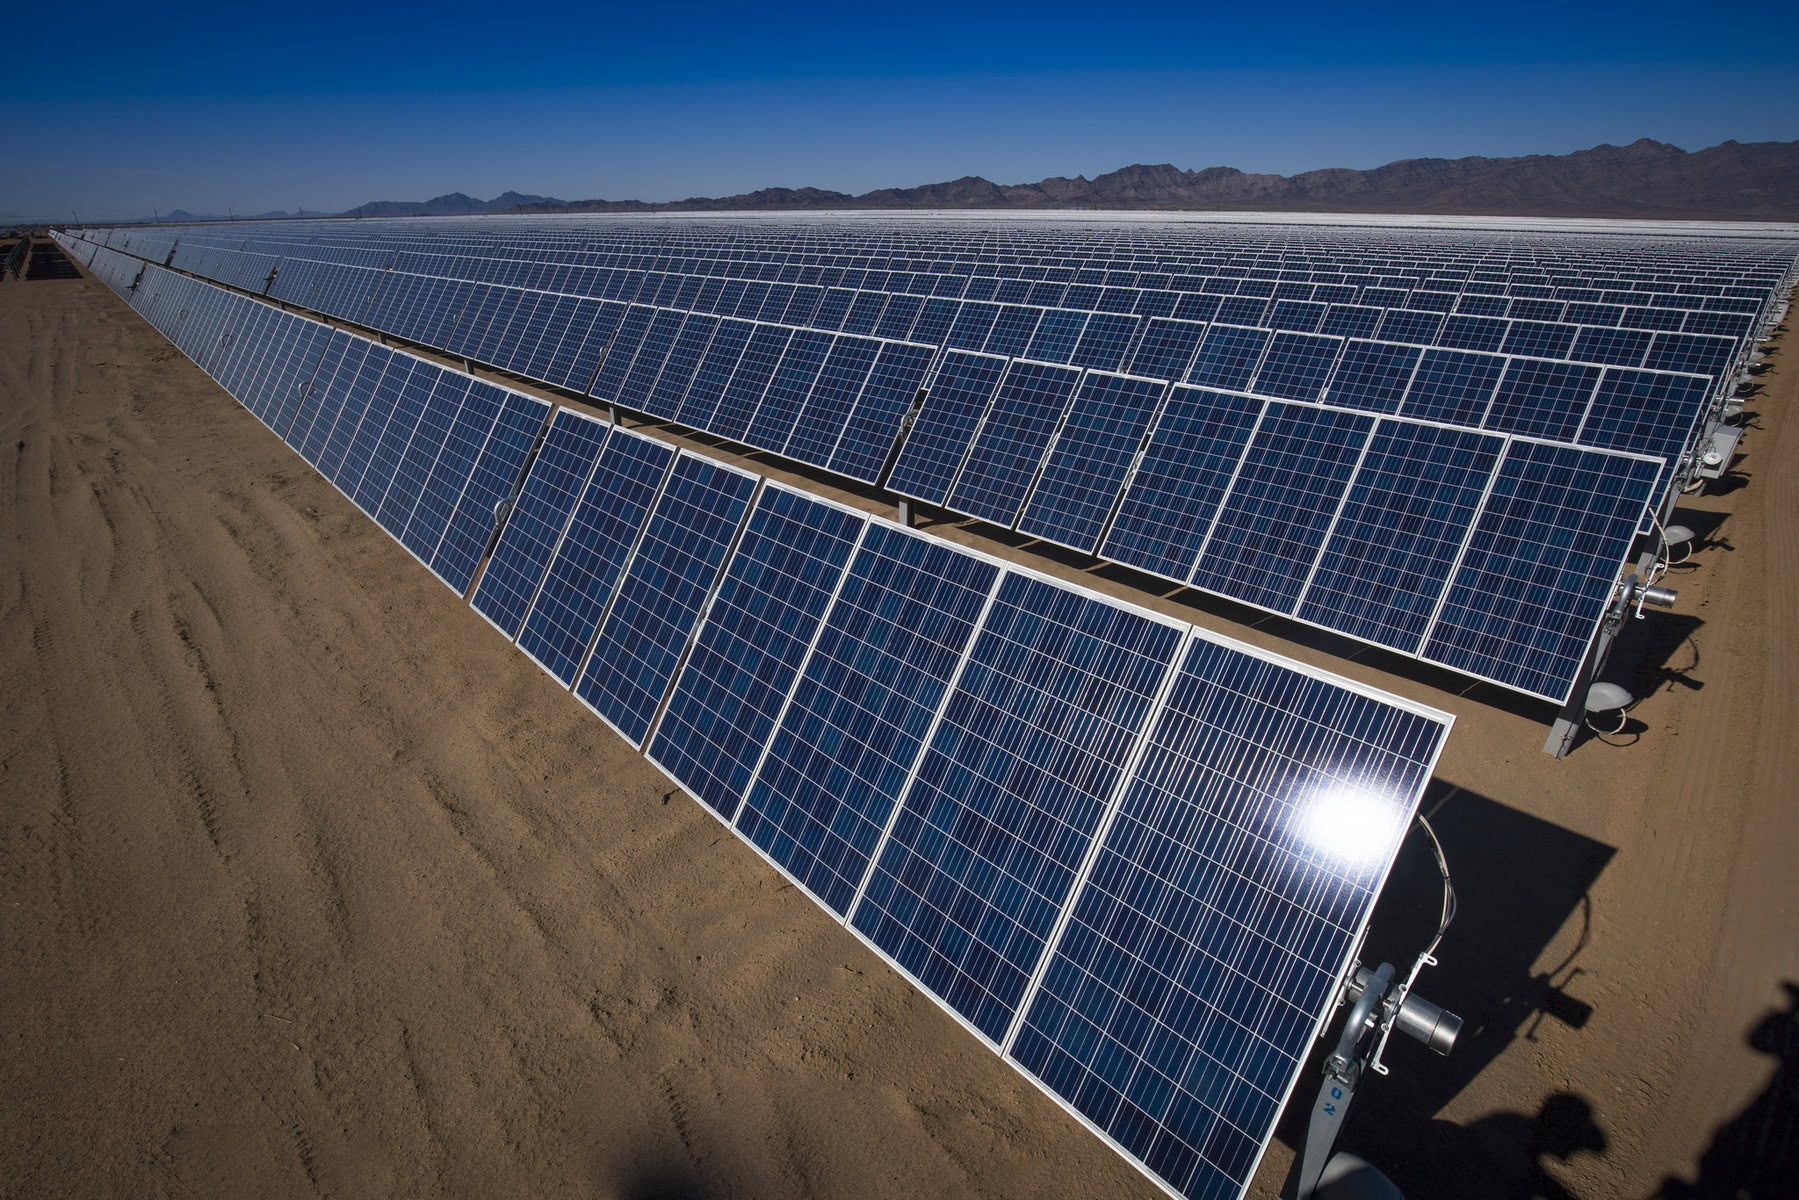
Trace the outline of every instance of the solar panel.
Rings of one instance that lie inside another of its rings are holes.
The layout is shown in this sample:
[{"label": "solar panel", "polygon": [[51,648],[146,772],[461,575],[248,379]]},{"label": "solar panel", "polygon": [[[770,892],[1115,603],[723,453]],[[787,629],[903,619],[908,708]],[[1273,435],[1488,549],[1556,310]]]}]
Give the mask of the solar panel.
[{"label": "solar panel", "polygon": [[1497,435],[1398,421],[1382,421],[1377,427],[1295,614],[1300,619],[1407,653],[1417,652],[1504,448],[1504,439]]},{"label": "solar panel", "polygon": [[1243,389],[1254,376],[1272,334],[1268,330],[1214,324],[1208,332],[1187,375],[1187,382],[1227,390]]},{"label": "solar panel", "polygon": [[715,410],[702,427],[725,438],[742,442],[794,331],[773,325],[757,325],[750,337],[743,354]]},{"label": "solar panel", "polygon": [[1423,353],[1400,410],[1406,416],[1464,426],[1478,426],[1486,413],[1506,366],[1506,360],[1499,356],[1432,349]]},{"label": "solar panel", "polygon": [[[506,390],[503,394],[499,414],[487,436],[431,560],[431,569],[459,595],[466,595],[500,521],[499,507],[518,491],[530,455],[551,416],[551,407],[547,402]],[[488,386],[477,380],[470,394]]]},{"label": "solar panel", "polygon": [[1019,524],[1020,531],[1082,552],[1091,552],[1100,539],[1167,385],[1160,381],[1088,372],[1050,451],[1041,476]]},{"label": "solar panel", "polygon": [[865,515],[772,482],[764,486],[722,580],[646,753],[656,764],[727,822],[731,821],[868,521]]},{"label": "solar panel", "polygon": [[1297,400],[1315,400],[1321,394],[1343,344],[1342,339],[1281,331],[1273,336],[1265,357],[1257,372],[1252,390],[1264,395]]},{"label": "solar panel", "polygon": [[1571,441],[1587,409],[1600,374],[1598,367],[1518,358],[1509,364],[1483,422],[1487,428],[1563,441]]},{"label": "solar panel", "polygon": [[694,428],[706,429],[740,362],[751,335],[757,327],[749,322],[731,319],[720,322],[711,342],[675,415],[676,421]]},{"label": "solar panel", "polygon": [[893,962],[995,1045],[1005,1038],[1179,647],[1182,627],[1020,571],[1007,570],[884,841],[850,922]]},{"label": "solar panel", "polygon": [[954,483],[946,505],[953,510],[1008,527],[1014,523],[1046,451],[1081,377],[1080,369],[1021,361],[1011,363],[975,436],[964,467]]},{"label": "solar panel", "polygon": [[1079,891],[1008,1049],[1008,1057],[1164,1185],[1182,1196],[1221,1200],[1244,1194],[1332,1003],[1448,732],[1451,718],[1195,634]]},{"label": "solar panel", "polygon": [[637,541],[677,453],[672,446],[616,426],[606,441],[575,506],[518,637],[519,649],[566,687],[572,685],[626,562]]},{"label": "solar panel", "polygon": [[587,663],[575,687],[575,694],[636,748],[643,744],[759,482],[755,475],[684,452],[676,460],[598,632]]},{"label": "solar panel", "polygon": [[1006,367],[1006,359],[957,350],[944,354],[913,426],[904,443],[888,483],[889,491],[929,503],[940,504],[946,499],[967,455],[969,446],[992,401]]},{"label": "solar panel", "polygon": [[1334,405],[1381,413],[1397,412],[1423,353],[1420,347],[1369,341],[1351,341],[1346,344],[1322,399]]},{"label": "solar panel", "polygon": [[472,381],[466,375],[439,371],[439,378],[428,399],[417,424],[395,467],[393,477],[375,514],[376,521],[398,540],[402,535],[452,427]]},{"label": "solar panel", "polygon": [[1662,464],[1645,457],[1603,454],[1542,442],[1514,438],[1499,467],[1490,494],[1421,653],[1428,660],[1557,702],[1566,700],[1659,477]]},{"label": "solar panel", "polygon": [[786,456],[817,466],[827,466],[852,409],[872,368],[881,344],[869,338],[845,336],[837,339],[826,356],[810,394],[797,415],[792,434],[783,450]]},{"label": "solar panel", "polygon": [[[367,499],[378,499],[378,490],[383,488],[392,476],[371,470],[375,455],[402,404],[410,377],[422,361],[410,355],[395,353],[368,400],[366,410],[344,455],[337,483],[341,491],[367,513]],[[414,389],[414,405],[422,405],[422,399]]]},{"label": "solar panel", "polygon": [[911,410],[935,352],[928,346],[899,343],[884,343],[851,413],[843,425],[842,434],[827,464],[832,471],[869,483],[876,482],[893,449],[906,416]]},{"label": "solar panel", "polygon": [[1253,437],[1191,576],[1193,585],[1280,612],[1292,612],[1365,446],[1375,419],[1362,413],[1271,403]]},{"label": "solar panel", "polygon": [[1206,328],[1202,323],[1162,319],[1155,319],[1148,323],[1144,336],[1132,359],[1130,373],[1150,378],[1179,380],[1184,378]]},{"label": "solar panel", "polygon": [[455,386],[462,399],[419,492],[418,500],[400,536],[401,544],[429,567],[478,460],[482,448],[500,412],[504,394],[497,386],[464,376]]},{"label": "solar panel", "polygon": [[1264,403],[1244,396],[1179,386],[1171,389],[1140,460],[1126,484],[1116,517],[1100,551],[1102,557],[1182,583],[1187,581],[1219,505],[1261,415]]},{"label": "solar panel", "polygon": [[516,638],[540,586],[575,505],[596,462],[611,425],[569,409],[558,409],[472,598],[471,605],[510,640]]},{"label": "solar panel", "polygon": [[834,341],[832,335],[810,330],[801,330],[793,334],[743,437],[744,441],[755,447],[781,453],[791,436],[798,414],[814,387]]},{"label": "solar panel", "polygon": [[[346,481],[353,482],[353,478],[346,469],[346,459],[367,414],[371,400],[395,355],[384,346],[374,345],[368,348],[354,378],[349,381],[338,417],[318,455],[315,465],[321,474],[341,490],[345,490]],[[350,464],[350,470],[360,470],[356,465]]]},{"label": "solar panel", "polygon": [[1630,450],[1656,455],[1672,462],[1685,450],[1712,389],[1710,377],[1648,372],[1621,368],[1604,371],[1577,436],[1579,443],[1606,448]]},{"label": "solar panel", "polygon": [[735,818],[738,832],[839,918],[848,912],[1000,573],[995,562],[879,520],[871,520]]}]

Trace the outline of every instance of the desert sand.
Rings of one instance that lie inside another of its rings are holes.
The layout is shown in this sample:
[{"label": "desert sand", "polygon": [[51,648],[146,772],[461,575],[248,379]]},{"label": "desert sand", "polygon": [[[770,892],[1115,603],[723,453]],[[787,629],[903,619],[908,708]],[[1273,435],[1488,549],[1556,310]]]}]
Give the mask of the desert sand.
[{"label": "desert sand", "polygon": [[[0,1196],[1152,1197],[1159,1190],[824,916],[475,615],[96,279],[0,284],[0,488],[5,498],[0,624]],[[1548,713],[1491,689],[1286,627],[1222,603],[1144,591],[1144,580],[944,523],[934,529],[1456,713],[1458,721],[1428,801],[1460,893],[1460,914],[1418,990],[1468,1019],[1451,1058],[1395,1040],[1389,1076],[1366,1084],[1341,1144],[1383,1165],[1412,1197],[1791,1195],[1799,1170],[1799,712],[1794,704],[1799,545],[1799,370],[1775,353],[1734,485],[1679,514],[1711,544],[1670,578],[1680,605],[1632,627],[1641,660],[1631,729],[1556,761],[1540,753]],[[1412,838],[1377,915],[1372,952],[1406,967],[1435,925],[1435,866]],[[1276,1195],[1315,1087],[1309,1071],[1251,1194]]]}]

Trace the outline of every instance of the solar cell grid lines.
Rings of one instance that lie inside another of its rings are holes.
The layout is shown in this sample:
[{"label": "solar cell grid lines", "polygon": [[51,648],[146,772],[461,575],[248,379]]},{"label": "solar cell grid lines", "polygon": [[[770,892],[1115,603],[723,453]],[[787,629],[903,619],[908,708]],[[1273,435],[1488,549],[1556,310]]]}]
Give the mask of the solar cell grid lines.
[{"label": "solar cell grid lines", "polygon": [[765,484],[671,696],[648,750],[649,758],[728,823],[735,817],[738,805],[866,526],[867,516],[775,483]]},{"label": "solar cell grid lines", "polygon": [[1006,1034],[1133,749],[1181,638],[1176,624],[1117,607],[1035,576],[1010,569],[1004,576],[850,919],[886,955],[996,1045]]},{"label": "solar cell grid lines", "polygon": [[519,649],[566,687],[572,685],[619,578],[677,453],[672,446],[616,426],[607,438],[558,543],[518,638]]},{"label": "solar cell grid lines", "polygon": [[[1174,1191],[1191,1197],[1234,1197],[1245,1191],[1350,958],[1448,732],[1443,715],[1399,706],[1199,635],[1188,641],[1175,678],[1008,1051],[1007,1056]],[[1360,831],[1353,841],[1340,835],[1348,821]]]},{"label": "solar cell grid lines", "polygon": [[1004,358],[951,350],[942,357],[915,422],[902,447],[887,486],[892,492],[937,505],[945,500],[967,456],[969,445],[987,412],[1008,364]]},{"label": "solar cell grid lines", "polygon": [[934,718],[999,577],[999,565],[984,557],[962,553],[946,544],[875,519],[870,522],[735,818],[740,833],[825,906],[843,918],[856,896]]},{"label": "solar cell grid lines", "polygon": [[597,460],[611,425],[568,409],[559,409],[477,586],[470,604],[511,641],[517,637],[576,503]]},{"label": "solar cell grid lines", "polygon": [[642,747],[757,488],[758,476],[685,452],[678,455],[627,565],[574,690],[576,695],[635,748]]},{"label": "solar cell grid lines", "polygon": [[1250,442],[1189,581],[1199,587],[1283,613],[1292,610],[1362,454],[1375,420],[1368,415],[1296,405],[1270,404]]},{"label": "solar cell grid lines", "polygon": [[1054,433],[1073,396],[1081,376],[1079,369],[1015,360],[1008,367],[973,438],[970,449],[945,503],[953,510],[1008,527],[1014,524]]},{"label": "solar cell grid lines", "polygon": [[1084,378],[1068,416],[1053,444],[1019,525],[1020,531],[1080,551],[1091,552],[1105,530],[1125,478],[1140,448],[1168,385],[1158,380],[1089,372]]}]

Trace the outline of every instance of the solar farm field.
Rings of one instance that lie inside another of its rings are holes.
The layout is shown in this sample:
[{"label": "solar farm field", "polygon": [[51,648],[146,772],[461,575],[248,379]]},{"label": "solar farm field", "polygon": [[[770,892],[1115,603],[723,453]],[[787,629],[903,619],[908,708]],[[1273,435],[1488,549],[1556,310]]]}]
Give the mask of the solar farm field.
[{"label": "solar farm field", "polygon": [[[1679,1178],[1724,1185],[1763,1076],[1795,964],[1782,921],[1799,821],[1775,800],[1790,754],[1781,512],[1797,449],[1781,429],[1791,372],[1756,351],[1779,319],[1799,243],[1766,236],[1599,240],[1383,230],[833,224],[410,222],[64,235],[90,276],[14,299],[3,358],[13,436],[14,678],[9,771],[59,803],[18,816],[6,835],[31,873],[8,950],[35,984],[28,1028],[65,1021],[64,1048],[7,1080],[43,1122],[71,1131],[39,1169],[106,1191],[148,1155],[173,1184],[259,1191],[587,1189],[614,1194],[1277,1194],[1300,1142],[1339,982],[1358,961],[1408,963],[1436,927],[1435,867],[1408,822],[1430,812],[1456,875],[1461,914],[1418,986],[1469,1022],[1447,1061],[1397,1040],[1341,1140],[1417,1195],[1648,1194]],[[1627,624],[1608,663],[1641,699],[1619,735],[1586,735],[1567,759],[1538,753],[1545,725],[1597,675],[1633,565],[1682,590],[1678,611]],[[158,1077],[96,1075],[138,1005],[164,1037]],[[1707,450],[1748,421],[1750,457],[1696,494]],[[123,989],[82,983],[86,950],[126,942]],[[1677,518],[1711,549],[1686,566],[1654,551]]]}]

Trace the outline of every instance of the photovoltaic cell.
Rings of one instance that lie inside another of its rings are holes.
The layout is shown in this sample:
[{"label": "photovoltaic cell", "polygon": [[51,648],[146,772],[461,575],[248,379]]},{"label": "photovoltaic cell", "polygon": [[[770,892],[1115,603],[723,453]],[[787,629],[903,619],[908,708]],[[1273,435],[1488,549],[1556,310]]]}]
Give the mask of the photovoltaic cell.
[{"label": "photovoltaic cell", "polygon": [[1262,401],[1242,396],[1177,386],[1169,393],[1138,465],[1126,485],[1119,509],[1099,553],[1102,557],[1185,584],[1264,405]]},{"label": "photovoltaic cell", "polygon": [[1159,381],[1089,372],[1083,380],[1068,417],[1056,439],[1019,526],[1022,532],[1089,553],[1101,536],[1167,385]]},{"label": "photovoltaic cell", "polygon": [[1245,1193],[1417,806],[1449,728],[1447,715],[1409,709],[1200,636],[1193,639],[1007,1055],[1177,1193],[1200,1200],[1227,1200]]},{"label": "photovoltaic cell", "polygon": [[1262,395],[1299,400],[1315,400],[1322,391],[1343,344],[1340,338],[1286,332],[1275,334],[1257,374],[1253,390]]},{"label": "photovoltaic cell", "polygon": [[942,504],[964,462],[975,431],[987,412],[1006,367],[1006,359],[960,351],[945,354],[911,431],[907,435],[888,484],[889,490],[929,503]]},{"label": "photovoltaic cell", "polygon": [[1182,639],[1179,626],[1010,570],[1001,584],[851,918],[852,926],[996,1045],[1005,1038]]},{"label": "photovoltaic cell", "polygon": [[974,439],[967,461],[945,505],[953,510],[1007,527],[1013,525],[1054,433],[1082,374],[1077,368],[1016,361],[1011,364]]},{"label": "photovoltaic cell", "polygon": [[784,450],[785,456],[818,466],[827,466],[854,405],[872,368],[881,344],[869,338],[844,336],[837,339],[821,367],[814,385],[796,419],[793,432]]},{"label": "photovoltaic cell", "polygon": [[777,367],[785,352],[793,331],[778,326],[757,324],[716,408],[702,427],[717,435],[742,442]]},{"label": "photovoltaic cell", "polygon": [[1296,614],[1300,619],[1411,654],[1417,653],[1506,442],[1499,435],[1385,420],[1378,425]]},{"label": "photovoltaic cell", "polygon": [[737,817],[737,830],[839,917],[848,912],[998,576],[999,568],[989,560],[880,521],[872,521],[855,555]]},{"label": "photovoltaic cell", "polygon": [[481,450],[499,414],[504,395],[501,389],[485,382],[463,376],[456,388],[462,399],[439,452],[420,491],[420,495],[400,537],[401,544],[429,567],[473,471]]},{"label": "photovoltaic cell", "polygon": [[730,823],[867,521],[866,516],[771,483],[762,490],[675,688],[648,751],[650,758],[726,821]]},{"label": "photovoltaic cell", "polygon": [[691,633],[719,573],[757,485],[757,477],[684,452],[675,462],[596,638],[588,661],[574,692],[634,747],[641,746],[676,670]]},{"label": "photovoltaic cell", "polygon": [[812,391],[834,340],[832,335],[809,330],[800,330],[793,335],[744,436],[747,444],[778,453],[784,452],[802,406]]},{"label": "photovoltaic cell", "polygon": [[1662,469],[1657,462],[1541,442],[1514,439],[1500,465],[1489,497],[1424,647],[1423,658],[1558,702],[1566,700]]},{"label": "photovoltaic cell", "polygon": [[575,507],[518,638],[518,647],[566,687],[572,684],[626,562],[676,454],[672,446],[617,427],[605,443]]},{"label": "photovoltaic cell", "polygon": [[611,426],[568,409],[559,408],[470,603],[509,639],[516,638],[571,514],[596,461]]},{"label": "photovoltaic cell", "polygon": [[1284,613],[1291,613],[1354,472],[1375,420],[1368,415],[1346,411],[1271,404],[1254,436],[1191,578],[1192,585]]}]

